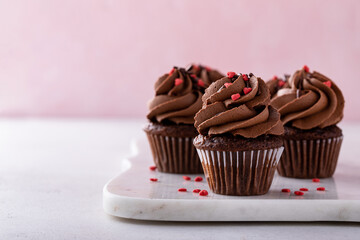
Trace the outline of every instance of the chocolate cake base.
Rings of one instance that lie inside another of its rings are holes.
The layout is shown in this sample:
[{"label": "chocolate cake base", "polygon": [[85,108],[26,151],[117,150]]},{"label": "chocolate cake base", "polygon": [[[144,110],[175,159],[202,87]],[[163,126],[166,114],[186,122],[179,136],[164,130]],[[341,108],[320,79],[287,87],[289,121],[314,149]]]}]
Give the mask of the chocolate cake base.
[{"label": "chocolate cake base", "polygon": [[193,125],[189,125],[163,124],[150,122],[144,129],[147,135],[153,157],[154,162],[160,172],[173,173],[194,174],[203,172],[200,160],[193,145],[193,140],[197,133]]},{"label": "chocolate cake base", "polygon": [[302,130],[291,127],[285,127],[285,132],[283,137],[284,141],[284,152],[280,160],[278,167],[278,171],[281,176],[296,178],[327,178],[333,176],[336,169],[339,154],[343,137],[341,129],[334,125],[321,129],[322,128],[317,128],[310,130]]},{"label": "chocolate cake base", "polygon": [[211,190],[215,193],[225,195],[235,195],[239,196],[254,195],[261,195],[267,193],[271,185],[277,165],[283,150],[281,137],[273,136],[264,136],[254,139],[246,139],[241,137],[227,136],[221,136],[207,137],[200,135],[194,139],[194,144],[197,149],[204,171],[205,176]]}]

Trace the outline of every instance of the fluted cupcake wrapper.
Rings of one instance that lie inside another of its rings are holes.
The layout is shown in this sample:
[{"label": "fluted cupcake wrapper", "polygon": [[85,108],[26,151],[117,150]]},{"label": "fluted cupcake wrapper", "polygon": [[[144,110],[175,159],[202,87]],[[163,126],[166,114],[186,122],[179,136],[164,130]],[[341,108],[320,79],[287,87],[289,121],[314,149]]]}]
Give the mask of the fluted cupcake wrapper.
[{"label": "fluted cupcake wrapper", "polygon": [[325,139],[303,140],[290,140],[284,139],[284,145],[285,149],[278,166],[278,171],[281,176],[297,178],[325,178],[330,177],[334,174],[343,138],[343,136]]},{"label": "fluted cupcake wrapper", "polygon": [[147,134],[153,156],[154,163],[159,171],[169,173],[186,173],[188,174],[203,173],[201,163],[194,147],[193,142],[194,138],[190,137],[177,137],[165,136],[148,133]]},{"label": "fluted cupcake wrapper", "polygon": [[208,183],[211,190],[215,193],[225,195],[236,195],[240,196],[249,195],[261,195],[267,193],[271,185],[277,165],[283,150],[283,147],[278,148],[263,150],[235,151],[216,151],[200,149],[197,149],[204,171]]}]

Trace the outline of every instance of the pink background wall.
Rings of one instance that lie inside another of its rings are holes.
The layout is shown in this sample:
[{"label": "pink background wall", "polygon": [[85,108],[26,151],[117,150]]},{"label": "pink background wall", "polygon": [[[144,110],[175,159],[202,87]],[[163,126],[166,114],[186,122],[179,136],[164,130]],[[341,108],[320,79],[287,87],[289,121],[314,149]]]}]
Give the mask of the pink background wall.
[{"label": "pink background wall", "polygon": [[126,0],[122,1],[100,0],[22,1],[0,1],[0,116],[118,117],[144,117],[147,111],[146,103],[153,95],[153,84],[159,76],[175,65],[183,66],[191,62],[201,63],[217,68],[225,73],[230,70],[254,73],[266,79],[284,72],[291,73],[305,64],[329,76],[342,87],[346,100],[345,116],[347,120],[360,120],[360,1],[289,1],[285,0],[265,1],[154,0],[150,1]]}]

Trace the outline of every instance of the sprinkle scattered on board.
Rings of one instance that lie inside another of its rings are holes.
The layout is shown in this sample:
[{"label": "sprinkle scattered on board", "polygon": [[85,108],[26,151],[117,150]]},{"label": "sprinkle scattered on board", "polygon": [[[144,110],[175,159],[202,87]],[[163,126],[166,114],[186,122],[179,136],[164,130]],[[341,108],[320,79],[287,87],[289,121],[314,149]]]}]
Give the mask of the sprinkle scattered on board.
[{"label": "sprinkle scattered on board", "polygon": [[155,182],[159,181],[158,180],[157,178],[150,178],[150,181]]},{"label": "sprinkle scattered on board", "polygon": [[198,176],[196,177],[195,177],[194,181],[198,182],[203,181],[203,178],[199,176]]},{"label": "sprinkle scattered on board", "polygon": [[178,192],[187,192],[187,189],[185,188],[180,188],[179,187]]},{"label": "sprinkle scattered on board", "polygon": [[314,178],[313,177],[312,182],[320,182],[320,179],[318,178]]},{"label": "sprinkle scattered on board", "polygon": [[292,192],[291,191],[291,190],[287,188],[284,188],[280,191],[286,193]]},{"label": "sprinkle scattered on board", "polygon": [[303,191],[308,191],[308,188],[301,188],[298,190]]},{"label": "sprinkle scattered on board", "polygon": [[325,187],[319,187],[318,186],[317,191],[325,191]]},{"label": "sprinkle scattered on board", "polygon": [[187,181],[190,181],[192,179],[188,176],[183,176],[183,179]]},{"label": "sprinkle scattered on board", "polygon": [[148,168],[152,171],[154,171],[158,168],[155,166],[151,166]]},{"label": "sprinkle scattered on board", "polygon": [[200,189],[195,189],[194,188],[193,193],[198,193],[202,190]]},{"label": "sprinkle scattered on board", "polygon": [[300,196],[304,195],[304,192],[299,191],[295,191],[294,194]]},{"label": "sprinkle scattered on board", "polygon": [[205,190],[201,190],[199,193],[200,196],[207,196],[208,194],[209,193]]}]

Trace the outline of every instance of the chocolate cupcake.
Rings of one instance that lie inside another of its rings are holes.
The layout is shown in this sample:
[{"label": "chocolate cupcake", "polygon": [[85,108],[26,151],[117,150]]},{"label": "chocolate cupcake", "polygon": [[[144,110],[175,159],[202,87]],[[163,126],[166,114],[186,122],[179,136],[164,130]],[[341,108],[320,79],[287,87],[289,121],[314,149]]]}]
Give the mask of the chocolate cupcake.
[{"label": "chocolate cupcake", "polygon": [[278,168],[279,174],[286,177],[301,178],[325,178],[330,177],[334,174],[336,167],[343,137],[341,129],[335,125],[343,119],[344,99],[342,93],[335,83],[327,77],[315,71],[311,73],[308,67],[304,65],[304,68],[295,72],[289,80],[289,86],[278,90],[271,100],[271,105],[280,112],[285,131],[283,136],[285,149],[280,161]]},{"label": "chocolate cupcake", "polygon": [[193,140],[200,158],[209,187],[214,193],[226,195],[260,195],[268,192],[281,154],[283,150],[283,142],[280,136],[284,130],[280,119],[280,115],[273,107],[269,106],[270,94],[265,82],[252,74],[246,75],[229,72],[227,76],[213,83],[207,88],[203,97],[203,108],[195,115],[195,126],[200,134]]},{"label": "chocolate cupcake", "polygon": [[196,112],[202,107],[202,98],[205,87],[204,81],[182,68],[174,67],[168,74],[164,74],[155,84],[155,97],[150,101],[149,106],[150,111],[147,116],[149,123],[144,129],[148,138],[152,152],[154,161],[159,171],[170,173],[202,173],[202,167],[193,144],[193,138],[198,134],[193,125]]}]

